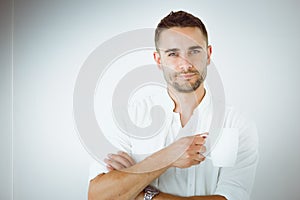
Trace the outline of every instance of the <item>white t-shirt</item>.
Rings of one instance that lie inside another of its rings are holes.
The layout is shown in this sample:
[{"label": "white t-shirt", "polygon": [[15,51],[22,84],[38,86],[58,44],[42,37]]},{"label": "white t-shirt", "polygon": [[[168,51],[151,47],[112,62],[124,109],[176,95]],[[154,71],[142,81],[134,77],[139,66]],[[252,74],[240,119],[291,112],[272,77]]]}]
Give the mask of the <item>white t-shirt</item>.
[{"label": "white t-shirt", "polygon": [[[231,107],[226,107],[225,113],[225,117],[222,134],[231,134],[238,132],[237,147],[235,165],[228,167],[216,167],[210,159],[207,159],[198,165],[183,169],[177,168],[170,168],[162,175],[152,182],[153,186],[157,187],[160,191],[171,194],[182,196],[214,195],[218,194],[224,196],[229,200],[245,200],[249,199],[255,175],[256,168],[258,160],[258,139],[255,125],[244,118]],[[122,150],[127,152],[138,162],[142,161],[144,158],[176,141],[180,130],[184,137],[185,136],[206,132],[208,133],[213,113],[211,94],[207,89],[206,94],[187,124],[182,128],[179,114],[173,112],[174,107],[174,103],[169,96],[166,90],[163,92],[144,97],[137,97],[134,101],[130,103],[128,109],[131,120],[139,127],[145,127],[149,126],[154,118],[162,118],[161,114],[155,115],[151,119],[151,108],[156,105],[160,105],[164,109],[165,113],[164,123],[157,134],[150,138],[146,139],[140,139],[131,135],[123,134],[116,135],[110,134],[105,134],[109,141]],[[95,161],[91,166],[90,171],[90,180],[101,173],[106,173],[107,171],[104,163],[99,163]],[[196,125],[190,122],[194,122],[197,121]]]}]

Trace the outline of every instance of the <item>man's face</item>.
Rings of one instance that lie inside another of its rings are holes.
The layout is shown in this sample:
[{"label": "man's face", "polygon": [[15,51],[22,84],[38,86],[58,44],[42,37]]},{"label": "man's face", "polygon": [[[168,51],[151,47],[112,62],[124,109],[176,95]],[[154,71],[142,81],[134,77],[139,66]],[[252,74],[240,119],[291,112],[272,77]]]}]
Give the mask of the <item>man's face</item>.
[{"label": "man's face", "polygon": [[155,60],[162,71],[169,87],[171,87],[179,92],[189,93],[194,91],[204,82],[206,75],[207,69],[207,65],[210,63],[211,47],[207,46],[206,39],[203,35],[199,28],[195,27],[186,27],[182,28],[178,27],[173,28],[162,31],[159,38],[158,47],[158,52],[155,52],[154,55]]}]

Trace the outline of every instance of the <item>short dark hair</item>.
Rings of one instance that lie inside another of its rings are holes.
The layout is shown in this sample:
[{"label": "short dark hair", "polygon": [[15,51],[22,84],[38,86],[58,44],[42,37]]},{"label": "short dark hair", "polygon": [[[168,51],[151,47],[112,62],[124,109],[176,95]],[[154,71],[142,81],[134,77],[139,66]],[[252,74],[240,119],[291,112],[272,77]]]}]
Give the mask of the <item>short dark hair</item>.
[{"label": "short dark hair", "polygon": [[208,36],[206,28],[202,21],[198,18],[189,13],[188,13],[184,11],[180,11],[174,12],[172,10],[172,12],[162,19],[157,26],[155,32],[155,45],[158,50],[158,45],[159,37],[162,31],[166,29],[169,29],[173,27],[197,27],[200,29],[206,40],[207,45],[208,43]]}]

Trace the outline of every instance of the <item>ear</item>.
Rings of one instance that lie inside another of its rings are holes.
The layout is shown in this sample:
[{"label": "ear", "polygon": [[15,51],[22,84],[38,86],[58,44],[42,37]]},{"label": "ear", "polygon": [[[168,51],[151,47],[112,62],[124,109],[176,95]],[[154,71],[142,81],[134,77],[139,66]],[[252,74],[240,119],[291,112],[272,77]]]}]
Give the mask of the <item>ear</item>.
[{"label": "ear", "polygon": [[208,45],[207,50],[207,64],[209,65],[211,60],[212,50],[212,46],[210,45]]},{"label": "ear", "polygon": [[157,64],[158,68],[161,70],[162,70],[161,63],[161,59],[160,55],[156,50],[153,54],[154,59]]}]

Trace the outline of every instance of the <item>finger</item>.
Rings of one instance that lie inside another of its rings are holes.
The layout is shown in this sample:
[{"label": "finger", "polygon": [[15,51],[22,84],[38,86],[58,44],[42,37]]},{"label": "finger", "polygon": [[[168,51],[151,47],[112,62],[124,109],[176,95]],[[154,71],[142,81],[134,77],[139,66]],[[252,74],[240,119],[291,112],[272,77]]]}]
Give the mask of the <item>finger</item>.
[{"label": "finger", "polygon": [[113,171],[115,169],[110,165],[108,164],[106,167],[108,171]]},{"label": "finger", "polygon": [[200,145],[206,144],[205,143],[206,139],[200,135],[198,135],[194,137],[193,144]]},{"label": "finger", "polygon": [[199,135],[205,139],[208,137],[209,133],[207,132],[203,132],[205,133],[202,133]]},{"label": "finger", "polygon": [[204,138],[209,136],[209,132],[205,132],[197,134],[193,135],[195,136],[199,136],[204,137]]},{"label": "finger", "polygon": [[130,163],[132,165],[136,164],[136,163],[131,156],[129,156],[126,152],[120,151],[119,150],[118,154],[126,158]]},{"label": "finger", "polygon": [[204,156],[201,154],[197,154],[193,156],[190,157],[195,161],[200,162],[201,162],[205,160],[205,156]]},{"label": "finger", "polygon": [[197,144],[199,145],[193,144],[195,145],[191,145],[187,150],[189,152],[200,152],[201,149],[203,145]]},{"label": "finger", "polygon": [[110,164],[108,164],[112,162],[112,161],[108,159],[104,159],[104,161],[107,165],[106,164],[106,168],[108,171],[112,171],[116,169]]},{"label": "finger", "polygon": [[203,145],[199,148],[201,149],[197,152],[200,154],[207,152],[206,151],[206,146]]},{"label": "finger", "polygon": [[193,160],[192,161],[191,160],[189,164],[192,165],[197,165],[201,163],[201,161]]},{"label": "finger", "polygon": [[193,155],[198,154],[202,154],[206,152],[206,147],[203,145],[194,145],[190,147],[187,151],[188,154]]},{"label": "finger", "polygon": [[189,162],[191,163],[189,164],[193,165],[197,165],[201,163],[201,162],[205,160],[205,157],[200,157],[202,158],[199,157],[197,157]]},{"label": "finger", "polygon": [[120,170],[125,168],[127,168],[120,163],[115,161],[116,160],[108,159],[104,159],[104,162],[108,165],[112,167],[112,168],[116,170]]},{"label": "finger", "polygon": [[131,161],[126,160],[128,159],[118,154],[109,154],[108,157],[112,160],[119,163],[125,167],[127,168],[128,167],[132,166],[130,162]]},{"label": "finger", "polygon": [[206,152],[206,146],[202,145],[194,145],[192,146],[186,151],[191,152],[198,153],[202,153]]},{"label": "finger", "polygon": [[[198,134],[194,136],[194,140],[193,143],[200,144],[204,144],[206,141],[207,136],[208,138],[208,132],[203,132],[205,133]],[[200,139],[202,138],[205,140]]]}]

